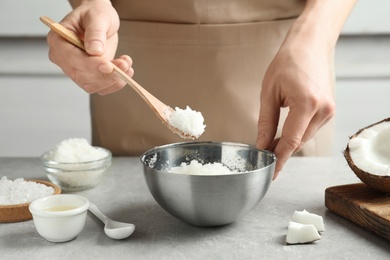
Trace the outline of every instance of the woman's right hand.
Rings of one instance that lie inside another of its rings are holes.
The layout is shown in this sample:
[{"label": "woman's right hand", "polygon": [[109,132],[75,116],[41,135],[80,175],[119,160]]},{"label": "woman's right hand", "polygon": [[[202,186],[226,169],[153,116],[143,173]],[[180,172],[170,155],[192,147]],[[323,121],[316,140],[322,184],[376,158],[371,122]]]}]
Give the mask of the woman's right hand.
[{"label": "woman's right hand", "polygon": [[79,5],[60,22],[63,26],[77,34],[79,38],[84,41],[86,52],[71,44],[56,33],[52,31],[48,32],[47,40],[49,47],[49,59],[61,68],[66,75],[70,77],[73,81],[88,93],[92,94],[96,93],[103,95],[115,92],[123,88],[127,84],[113,73],[113,63],[126,72],[129,76],[133,76],[132,61],[129,56],[123,55],[115,59],[114,58],[118,42],[119,17],[116,11],[108,0],[96,0],[94,1],[81,1]]}]

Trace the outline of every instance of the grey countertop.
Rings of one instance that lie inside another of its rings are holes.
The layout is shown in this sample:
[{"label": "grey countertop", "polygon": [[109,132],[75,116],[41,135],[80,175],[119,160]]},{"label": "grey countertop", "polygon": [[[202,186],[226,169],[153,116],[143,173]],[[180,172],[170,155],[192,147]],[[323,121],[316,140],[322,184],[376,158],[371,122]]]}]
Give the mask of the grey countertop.
[{"label": "grey countertop", "polygon": [[[145,183],[141,164],[138,158],[132,157],[114,158],[105,181],[95,188],[76,193],[86,197],[95,204],[107,215],[116,220],[134,223],[137,227],[132,236],[124,240],[113,240],[105,236],[102,223],[89,213],[83,230],[76,239],[65,243],[51,243],[42,238],[36,231],[32,220],[18,223],[0,223],[0,259],[156,259],[377,259],[390,259],[390,243],[326,209],[324,202],[324,192],[327,187],[359,182],[347,165],[343,158],[291,158],[276,181],[274,181],[265,197],[255,209],[235,223],[220,227],[209,228],[190,226],[173,217],[161,209],[150,194]],[[288,223],[294,211],[303,209],[323,216],[326,229],[320,240],[311,244],[297,245],[285,245],[285,239]],[[6,176],[11,179],[20,177],[47,180],[46,176],[38,158],[0,158],[0,176]]]}]

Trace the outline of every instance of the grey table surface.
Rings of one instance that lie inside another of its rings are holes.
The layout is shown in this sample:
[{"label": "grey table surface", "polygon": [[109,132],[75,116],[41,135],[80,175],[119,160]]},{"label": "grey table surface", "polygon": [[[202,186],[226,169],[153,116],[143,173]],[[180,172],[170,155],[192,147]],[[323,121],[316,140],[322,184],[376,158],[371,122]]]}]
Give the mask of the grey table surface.
[{"label": "grey table surface", "polygon": [[[92,189],[75,193],[86,197],[95,204],[107,215],[116,220],[134,223],[137,227],[132,236],[124,240],[112,240],[105,235],[102,223],[88,212],[84,229],[75,240],[64,243],[51,243],[42,238],[36,231],[32,220],[18,223],[0,223],[0,259],[390,259],[390,242],[331,212],[324,205],[324,192],[327,187],[359,182],[357,178],[351,171],[343,158],[291,158],[281,175],[274,181],[265,197],[254,210],[234,223],[220,227],[197,227],[186,224],[166,213],[154,200],[150,194],[144,180],[141,161],[135,157],[119,157],[114,159],[104,183]],[[285,240],[288,223],[294,211],[304,209],[323,216],[326,229],[320,240],[311,244],[297,245],[286,245]],[[12,179],[20,177],[47,180],[46,176],[38,158],[0,158],[0,176],[6,176]]]}]

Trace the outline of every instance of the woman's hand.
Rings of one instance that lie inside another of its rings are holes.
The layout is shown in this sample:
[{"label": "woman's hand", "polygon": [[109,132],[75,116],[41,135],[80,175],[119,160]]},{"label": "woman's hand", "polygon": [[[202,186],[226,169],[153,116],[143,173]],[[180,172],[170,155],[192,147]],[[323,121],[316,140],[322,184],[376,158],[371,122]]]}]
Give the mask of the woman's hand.
[{"label": "woman's hand", "polygon": [[51,31],[49,33],[47,39],[49,47],[49,59],[58,66],[77,84],[88,93],[97,93],[103,95],[117,91],[124,87],[126,83],[114,74],[112,62],[124,71],[131,77],[134,73],[132,66],[132,61],[130,57],[126,55],[121,56],[116,59],[114,57],[117,48],[118,38],[119,18],[110,1],[104,0],[96,0],[94,1],[80,1],[80,4],[60,22],[63,26],[73,31],[84,41],[86,52],[81,50],[65,40],[57,34]]},{"label": "woman's hand", "polygon": [[[311,139],[318,129],[330,120],[334,114],[335,108],[333,96],[333,84],[334,80],[330,63],[331,56],[322,49],[315,46],[303,44],[298,45],[285,43],[274,59],[267,71],[264,78],[261,95],[261,106],[258,124],[258,137],[257,146],[262,149],[268,149],[273,150],[277,157],[277,161],[275,179],[285,163],[293,153],[299,151],[307,141]],[[289,112],[282,129],[282,134],[279,139],[274,140],[278,126],[280,109],[283,107],[289,107]]]},{"label": "woman's hand", "polygon": [[[280,49],[266,72],[263,82],[261,94],[261,103],[258,126],[257,148],[273,150],[277,159],[274,179],[276,177],[292,154],[300,150],[307,141],[311,139],[316,132],[333,117],[335,110],[335,104],[333,96],[333,87],[334,81],[332,65],[334,48],[341,29],[356,0],[348,0],[344,1],[332,0],[325,1],[319,0],[307,0],[305,8],[301,15],[291,27]],[[289,112],[282,128],[281,138],[275,139],[280,115],[280,110],[284,107],[289,107]]]}]

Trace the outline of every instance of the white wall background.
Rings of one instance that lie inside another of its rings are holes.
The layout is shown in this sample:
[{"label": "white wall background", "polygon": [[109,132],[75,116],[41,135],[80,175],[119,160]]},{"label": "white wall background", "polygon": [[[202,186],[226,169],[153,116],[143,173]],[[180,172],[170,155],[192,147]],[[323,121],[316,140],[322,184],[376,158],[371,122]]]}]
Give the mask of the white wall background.
[{"label": "white wall background", "polygon": [[0,156],[7,157],[34,157],[39,156],[45,151],[50,149],[61,140],[71,137],[83,137],[90,140],[90,124],[88,95],[77,87],[73,82],[63,75],[62,71],[48,60],[48,52],[45,38],[49,29],[39,20],[39,16],[47,16],[58,21],[71,9],[67,0],[0,0],[0,134]]},{"label": "white wall background", "polygon": [[360,129],[390,116],[390,103],[388,99],[390,91],[390,1],[386,0],[359,0],[344,27],[336,49],[336,74],[337,78],[336,99],[337,108],[336,115],[336,127],[334,151],[334,156],[340,156],[340,152],[344,149],[350,136]]},{"label": "white wall background", "polygon": [[[90,125],[88,95],[78,88],[74,83],[64,76],[60,70],[48,60],[45,38],[48,28],[39,21],[39,16],[48,16],[58,21],[71,9],[66,0],[0,0],[0,157],[37,157],[63,139],[71,137],[82,137],[90,139]],[[390,18],[388,14],[390,9],[390,0],[360,0],[345,26],[336,51],[336,66],[337,82],[336,97],[337,107],[334,155],[338,156],[347,143],[348,137],[362,127],[390,116],[390,104],[388,100],[390,93]]]}]

